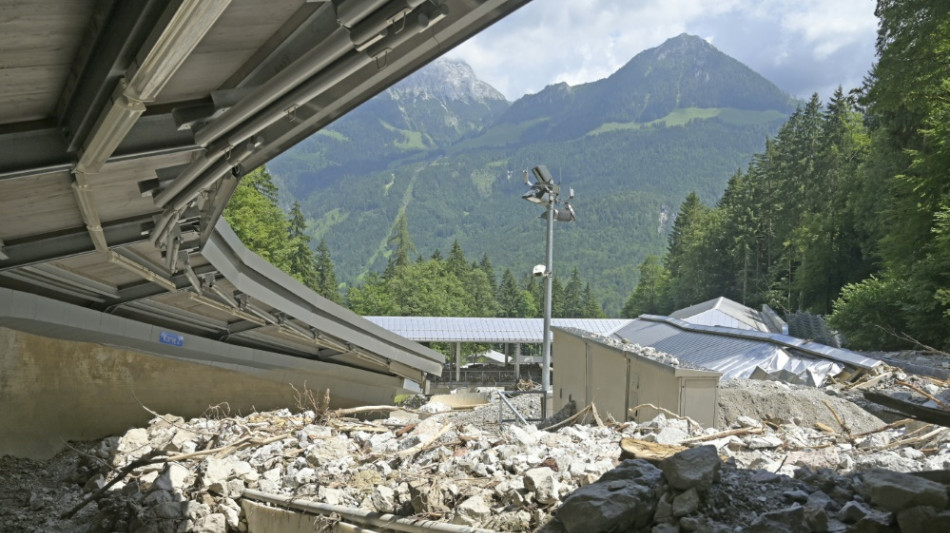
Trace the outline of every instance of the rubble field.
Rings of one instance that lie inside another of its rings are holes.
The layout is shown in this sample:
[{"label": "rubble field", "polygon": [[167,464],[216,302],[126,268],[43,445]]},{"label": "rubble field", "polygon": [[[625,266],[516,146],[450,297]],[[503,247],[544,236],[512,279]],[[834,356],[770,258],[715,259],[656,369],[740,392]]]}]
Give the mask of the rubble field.
[{"label": "rubble field", "polygon": [[[950,429],[892,416],[885,422],[853,403],[863,388],[890,391],[923,404],[950,402],[946,381],[907,375],[893,368],[857,383],[837,384],[821,389],[749,380],[725,380],[720,387],[719,428],[705,428],[669,413],[643,423],[605,421],[596,416],[596,406],[582,406],[572,418],[560,412],[558,426],[546,429],[498,422],[498,400],[472,410],[452,411],[434,401],[412,410],[382,407],[332,411],[308,394],[297,412],[283,410],[232,416],[221,405],[195,420],[156,414],[147,426],[96,442],[74,443],[48,462],[0,457],[0,532],[246,532],[245,501],[267,499],[317,503],[327,508],[429,521],[477,530],[564,532],[633,531],[656,532],[803,532],[950,531],[948,488],[950,481]],[[337,521],[352,522],[345,512],[313,519],[314,531],[335,531]],[[528,394],[511,399],[521,410],[538,415],[538,396]],[[364,525],[363,531],[386,531],[385,527]]]}]

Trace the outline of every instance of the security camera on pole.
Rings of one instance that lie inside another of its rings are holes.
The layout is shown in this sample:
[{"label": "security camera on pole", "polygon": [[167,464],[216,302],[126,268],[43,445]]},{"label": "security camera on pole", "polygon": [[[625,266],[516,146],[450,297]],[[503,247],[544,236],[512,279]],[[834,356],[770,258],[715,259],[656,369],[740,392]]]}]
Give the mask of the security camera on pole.
[{"label": "security camera on pole", "polygon": [[544,400],[542,404],[542,418],[546,418],[547,404],[547,397],[550,392],[550,380],[551,334],[550,328],[552,308],[553,254],[553,229],[555,220],[567,222],[573,222],[575,218],[575,213],[569,202],[574,197],[574,191],[570,188],[568,201],[566,201],[564,210],[555,209],[560,191],[560,186],[556,185],[546,165],[540,165],[533,168],[531,172],[535,178],[534,183],[530,180],[528,170],[523,171],[523,181],[531,189],[522,195],[523,199],[539,205],[545,206],[547,212],[541,216],[547,218],[546,264],[534,266],[532,275],[545,278],[542,371],[542,390],[544,394]]}]

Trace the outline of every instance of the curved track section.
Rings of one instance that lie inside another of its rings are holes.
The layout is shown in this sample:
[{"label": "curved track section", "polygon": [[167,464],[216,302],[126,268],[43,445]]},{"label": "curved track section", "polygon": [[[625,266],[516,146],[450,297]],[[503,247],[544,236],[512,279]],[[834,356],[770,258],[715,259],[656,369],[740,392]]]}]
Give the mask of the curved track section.
[{"label": "curved track section", "polygon": [[424,384],[427,376],[441,371],[442,355],[397,336],[321,298],[246,250],[219,217],[243,174],[279,154],[369,98],[527,2],[523,0],[187,0],[76,0],[68,2],[0,0],[0,220],[0,298],[24,293],[149,326],[149,336],[165,332],[168,347],[190,338],[311,360],[319,364]]}]

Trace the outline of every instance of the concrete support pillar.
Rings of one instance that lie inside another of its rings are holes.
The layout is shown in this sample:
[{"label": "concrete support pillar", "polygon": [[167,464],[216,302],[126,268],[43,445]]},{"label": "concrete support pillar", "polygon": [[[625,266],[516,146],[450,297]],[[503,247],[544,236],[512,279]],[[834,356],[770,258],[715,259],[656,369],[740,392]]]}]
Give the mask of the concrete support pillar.
[{"label": "concrete support pillar", "polygon": [[509,363],[509,343],[504,343],[504,363],[506,367]]},{"label": "concrete support pillar", "polygon": [[461,382],[460,376],[461,360],[461,343],[457,341],[456,346],[456,359],[455,357],[456,363],[456,371],[455,382]]}]

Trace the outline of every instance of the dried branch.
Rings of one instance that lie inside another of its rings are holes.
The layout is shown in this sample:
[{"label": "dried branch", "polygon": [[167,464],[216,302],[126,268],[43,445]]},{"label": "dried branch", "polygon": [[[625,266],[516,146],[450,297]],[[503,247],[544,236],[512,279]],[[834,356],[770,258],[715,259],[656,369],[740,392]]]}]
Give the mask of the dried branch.
[{"label": "dried branch", "polygon": [[925,397],[934,402],[942,408],[947,409],[947,405],[942,401],[913,384],[900,380],[896,380],[896,384],[909,388],[920,394]]},{"label": "dried branch", "polygon": [[414,446],[405,450],[402,450],[396,453],[397,456],[402,457],[415,455],[428,445],[436,441],[453,427],[453,423],[448,423],[441,428],[437,433],[420,442]]},{"label": "dried branch", "polygon": [[544,428],[547,431],[551,431],[555,429],[572,423],[578,420],[582,416],[586,415],[590,411],[591,407],[589,404],[588,406],[582,409],[573,415],[560,422]]},{"label": "dried branch", "polygon": [[839,426],[843,429],[849,440],[853,443],[854,439],[852,435],[851,429],[847,426],[845,424],[839,415],[831,405],[828,401],[823,399],[822,402],[828,409],[832,414],[835,420]]},{"label": "dried branch", "polygon": [[159,450],[154,450],[144,456],[130,463],[120,470],[113,479],[69,510],[59,516],[68,520],[80,510],[93,501],[97,500],[103,496],[111,487],[120,481],[137,468],[147,465],[166,461],[166,457],[156,457],[164,453]]},{"label": "dried branch", "polygon": [[765,428],[739,428],[725,431],[709,435],[705,435],[686,439],[680,441],[677,443],[682,445],[708,441],[730,436],[735,436],[757,434],[765,433]]},{"label": "dried branch", "polygon": [[859,438],[862,437],[903,426],[905,426],[915,420],[910,418],[906,418],[901,420],[894,422],[873,430],[857,434],[851,435],[855,438]]}]

